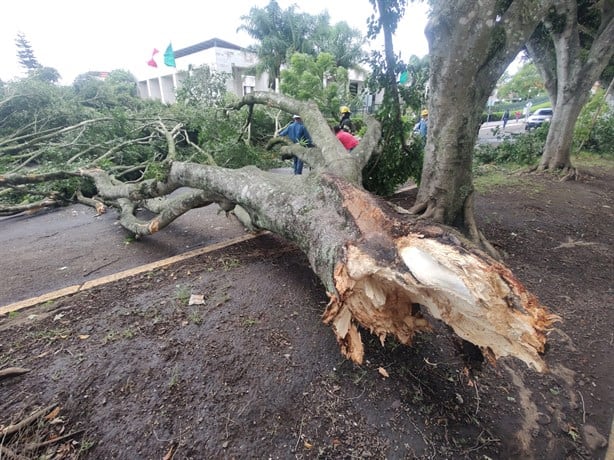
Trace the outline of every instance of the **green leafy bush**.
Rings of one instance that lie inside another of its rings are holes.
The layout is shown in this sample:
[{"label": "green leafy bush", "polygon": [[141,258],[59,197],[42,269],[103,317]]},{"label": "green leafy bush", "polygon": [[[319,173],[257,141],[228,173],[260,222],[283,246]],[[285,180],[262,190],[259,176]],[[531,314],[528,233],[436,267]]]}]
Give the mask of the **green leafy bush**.
[{"label": "green leafy bush", "polygon": [[549,125],[545,124],[529,133],[519,135],[510,139],[506,139],[500,144],[495,146],[491,145],[479,145],[474,152],[474,165],[512,163],[522,165],[527,165],[534,164],[542,154],[548,131]]},{"label": "green leafy bush", "polygon": [[605,92],[599,89],[591,98],[579,115],[574,132],[574,146],[576,150],[587,150],[598,154],[609,155],[614,155],[614,113],[605,100]]}]

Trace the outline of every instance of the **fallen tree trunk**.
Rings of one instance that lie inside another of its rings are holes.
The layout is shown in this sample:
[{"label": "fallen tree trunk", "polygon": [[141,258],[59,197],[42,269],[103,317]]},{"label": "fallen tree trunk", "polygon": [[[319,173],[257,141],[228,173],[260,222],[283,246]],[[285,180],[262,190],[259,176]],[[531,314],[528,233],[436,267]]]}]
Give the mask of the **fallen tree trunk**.
[{"label": "fallen tree trunk", "polygon": [[[547,368],[540,355],[544,350],[547,329],[555,319],[522,285],[506,267],[476,248],[453,229],[438,225],[399,212],[385,201],[334,175],[320,174],[299,178],[293,176],[269,177],[270,174],[248,168],[236,171],[221,171],[214,167],[174,163],[169,176],[192,187],[205,183],[219,193],[226,188],[228,198],[246,210],[255,224],[295,242],[304,252],[329,293],[330,301],[323,320],[333,326],[344,355],[356,362],[361,363],[364,354],[358,325],[379,336],[382,341],[390,334],[402,343],[410,345],[416,332],[427,331],[432,328],[417,305],[423,306],[426,314],[449,325],[462,338],[479,346],[487,357],[493,360],[501,356],[515,356],[542,372]],[[327,204],[317,207],[315,198]],[[249,182],[251,186],[239,187]]]},{"label": "fallen tree trunk", "polygon": [[[121,208],[120,223],[138,235],[155,233],[191,208],[216,203],[228,212],[239,206],[253,228],[268,230],[298,245],[327,291],[330,300],[322,319],[332,326],[344,355],[358,363],[363,362],[364,351],[360,332],[362,328],[378,336],[382,342],[390,335],[408,346],[417,333],[431,330],[433,321],[441,320],[452,328],[458,336],[478,346],[491,361],[504,356],[513,356],[541,371],[548,369],[541,355],[544,350],[548,327],[557,319],[530,294],[506,267],[477,248],[455,230],[403,212],[367,192],[361,185],[361,172],[380,140],[380,124],[366,116],[367,132],[351,156],[336,138],[316,106],[272,93],[251,93],[236,106],[262,104],[301,114],[317,144],[317,148],[305,148],[297,144],[282,148],[308,163],[312,173],[298,176],[275,174],[250,167],[233,170],[220,167],[171,160],[166,163],[164,179],[125,184],[99,169],[78,171],[80,176],[92,179],[98,191],[97,199]],[[156,213],[152,219],[140,220],[134,213],[139,206]],[[189,191],[179,197],[170,194],[184,187]]]}]

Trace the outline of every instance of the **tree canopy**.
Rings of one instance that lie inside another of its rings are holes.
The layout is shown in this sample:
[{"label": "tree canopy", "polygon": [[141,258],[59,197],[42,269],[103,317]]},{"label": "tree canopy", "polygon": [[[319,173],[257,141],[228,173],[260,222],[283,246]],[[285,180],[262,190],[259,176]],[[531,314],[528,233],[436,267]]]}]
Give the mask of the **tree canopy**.
[{"label": "tree canopy", "polygon": [[498,87],[497,96],[501,99],[510,101],[519,99],[524,100],[537,96],[539,93],[545,91],[543,80],[534,63],[530,62],[525,62],[514,75],[510,76],[506,74],[502,77],[503,81]]},{"label": "tree canopy", "polygon": [[330,53],[333,57],[336,65],[350,68],[358,64],[363,55],[361,48],[363,41],[359,32],[350,28],[346,23],[342,22],[331,26],[329,13],[324,13],[315,16],[299,12],[297,5],[292,5],[284,11],[275,0],[271,0],[264,8],[252,7],[248,15],[242,16],[243,23],[238,29],[246,32],[253,38],[257,40],[257,44],[251,48],[258,54],[259,62],[257,68],[260,72],[269,72],[269,86],[274,89],[276,80],[280,77],[281,68],[283,64],[288,64],[293,53],[297,52],[315,56],[323,52]]},{"label": "tree canopy", "polygon": [[610,2],[596,2],[588,0],[564,0],[553,4],[526,44],[527,51],[533,59],[545,82],[545,86],[553,106],[554,112],[539,169],[544,170],[562,170],[574,175],[570,159],[574,126],[582,108],[590,96],[590,89],[602,74],[612,75],[614,48],[611,44],[614,40],[614,9]]}]

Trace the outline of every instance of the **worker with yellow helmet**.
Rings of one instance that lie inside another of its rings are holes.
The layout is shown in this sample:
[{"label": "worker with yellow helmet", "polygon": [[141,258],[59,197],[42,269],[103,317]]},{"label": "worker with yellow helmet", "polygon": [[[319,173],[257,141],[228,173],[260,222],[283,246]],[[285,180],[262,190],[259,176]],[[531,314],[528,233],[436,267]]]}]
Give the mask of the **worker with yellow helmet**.
[{"label": "worker with yellow helmet", "polygon": [[340,106],[341,119],[339,124],[339,128],[350,133],[354,133],[354,127],[352,122],[350,118],[351,114],[350,108],[347,106]]},{"label": "worker with yellow helmet", "polygon": [[428,110],[424,108],[421,112],[421,118],[419,122],[417,127],[419,132],[422,139],[426,140],[428,127]]}]

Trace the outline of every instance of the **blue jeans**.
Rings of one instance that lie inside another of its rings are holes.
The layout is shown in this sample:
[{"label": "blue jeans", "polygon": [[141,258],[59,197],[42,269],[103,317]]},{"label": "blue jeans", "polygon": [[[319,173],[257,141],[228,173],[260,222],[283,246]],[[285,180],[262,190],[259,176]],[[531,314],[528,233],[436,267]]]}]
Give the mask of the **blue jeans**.
[{"label": "blue jeans", "polygon": [[303,166],[303,161],[296,157],[294,157],[293,160],[293,173],[296,175],[300,175],[302,174]]}]

